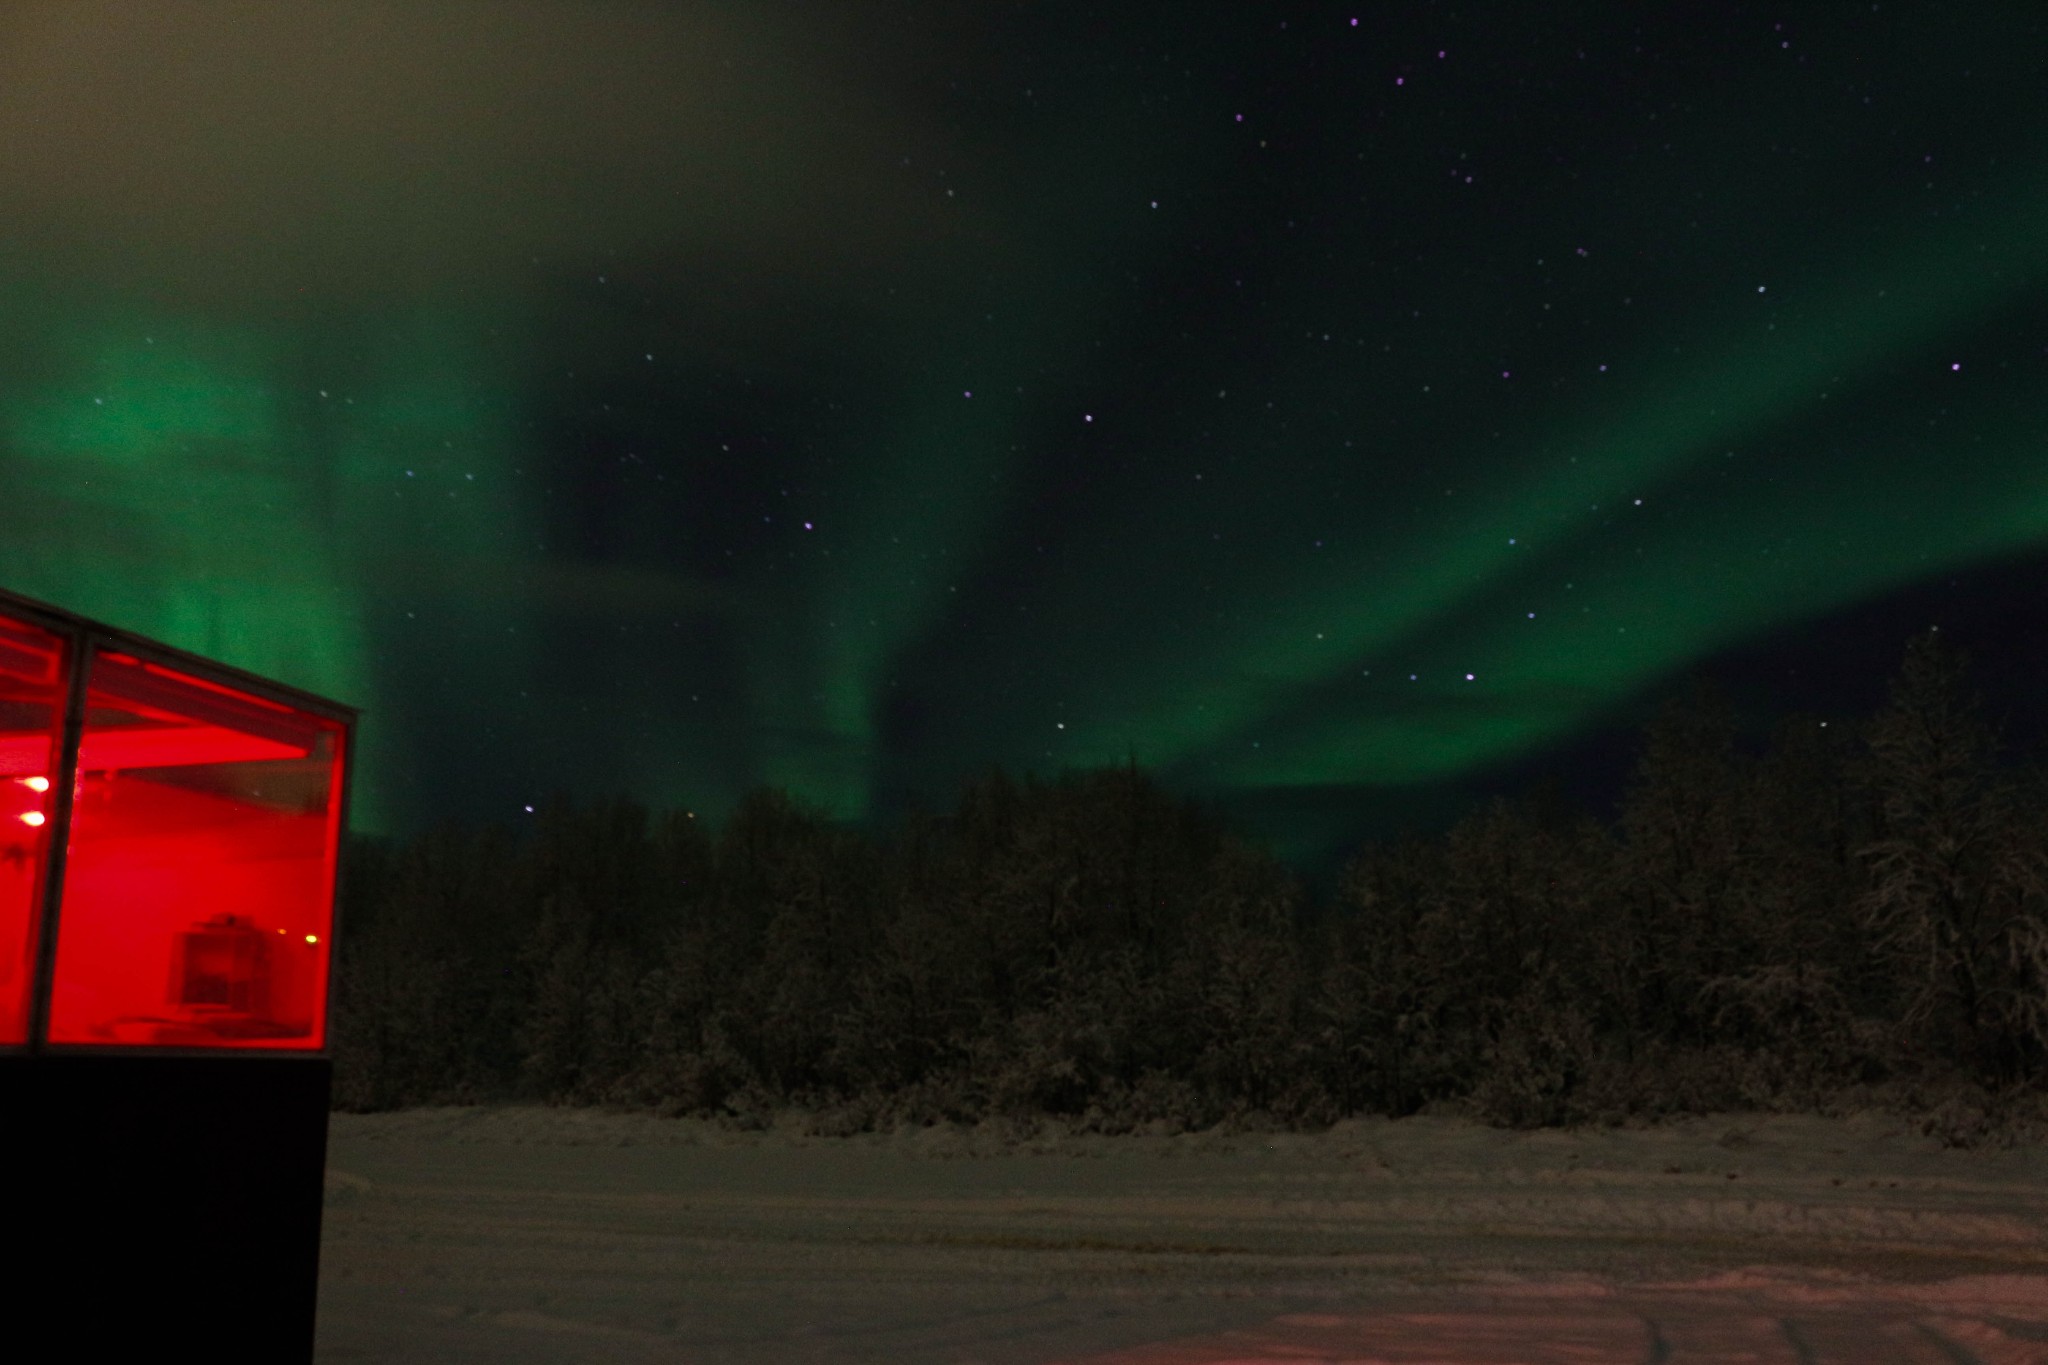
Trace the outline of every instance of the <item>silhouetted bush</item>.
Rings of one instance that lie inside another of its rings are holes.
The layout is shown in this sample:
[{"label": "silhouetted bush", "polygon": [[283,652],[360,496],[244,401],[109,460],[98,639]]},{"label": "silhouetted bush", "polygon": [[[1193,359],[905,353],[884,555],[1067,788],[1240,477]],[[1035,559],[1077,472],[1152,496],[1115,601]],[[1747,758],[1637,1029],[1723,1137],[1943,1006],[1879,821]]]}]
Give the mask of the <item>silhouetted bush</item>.
[{"label": "silhouetted bush", "polygon": [[997,770],[966,787],[950,815],[908,819],[886,840],[858,836],[777,790],[750,793],[715,836],[680,812],[655,817],[631,802],[549,803],[525,831],[438,829],[399,846],[359,839],[348,848],[334,1035],[338,1105],[356,1110],[475,1099],[620,1104],[762,1124],[786,1107],[810,1110],[816,1131],[850,1132],[902,1123],[1057,1120],[1100,1131],[1175,1131],[1227,1122],[1315,1127],[1346,1115],[1452,1107],[1507,1126],[1613,1122],[1730,1108],[1822,1110],[1881,1093],[1922,1107],[1947,1141],[1980,1141],[2038,1112],[2048,1055],[2048,777],[2006,771],[1965,687],[1965,663],[1931,633],[1912,640],[1886,706],[1862,725],[1787,717],[1760,755],[1744,752],[1729,704],[1707,685],[1680,696],[1650,721],[1614,827],[1561,808],[1554,795],[1490,802],[1440,836],[1366,846],[1324,904],[1312,904],[1294,875],[1196,804],[1171,798],[1134,765],[1018,783]]}]

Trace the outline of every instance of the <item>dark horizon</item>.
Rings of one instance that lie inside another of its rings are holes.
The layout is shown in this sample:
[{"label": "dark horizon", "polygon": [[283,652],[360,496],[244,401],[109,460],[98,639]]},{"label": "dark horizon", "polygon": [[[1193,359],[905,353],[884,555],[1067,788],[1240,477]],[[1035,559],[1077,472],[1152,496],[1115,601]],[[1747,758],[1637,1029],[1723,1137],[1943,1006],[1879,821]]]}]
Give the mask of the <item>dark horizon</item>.
[{"label": "dark horizon", "polygon": [[[1753,759],[1766,755],[1784,722],[1813,718],[1860,728],[1887,704],[1911,637],[1933,625],[1960,657],[1967,694],[1998,741],[1996,761],[2008,773],[2048,764],[2048,732],[2040,710],[2029,708],[2023,670],[1989,671],[1975,645],[1998,636],[1999,620],[1960,605],[1988,600],[1961,580],[1924,589],[1878,609],[1893,624],[1925,623],[1905,630],[1888,660],[1875,644],[1880,626],[1868,619],[1843,621],[1803,639],[1795,656],[1776,641],[1685,674],[1617,711],[1607,724],[1563,747],[1505,766],[1456,787],[1384,794],[1378,801],[1361,800],[1355,788],[1293,795],[1258,808],[1177,791],[1144,766],[1141,754],[1129,753],[1123,763],[1053,771],[986,769],[937,801],[921,801],[859,821],[822,817],[825,825],[886,843],[915,815],[949,823],[963,790],[998,772],[1014,785],[1052,786],[1064,779],[1130,767],[1174,798],[1187,799],[1255,846],[1275,855],[1319,905],[1331,901],[1344,868],[1367,848],[1409,837],[1433,841],[1498,799],[1616,828],[1628,788],[1639,779],[1645,728],[1669,705],[1682,704],[1702,687],[1729,708],[1738,753]],[[632,798],[629,792],[552,792],[516,816],[453,821],[458,826],[494,825],[516,836],[550,801],[578,803]],[[424,826],[402,834],[375,836],[375,841],[393,847],[426,831]],[[1804,679],[1788,657],[1828,661]],[[723,825],[706,811],[703,828],[715,840]],[[1836,678],[1848,673],[1860,680],[1851,693]],[[1773,707],[1774,700],[1787,697],[1810,702]],[[685,807],[648,808],[655,818]],[[1926,619],[1945,608],[1948,626]],[[801,803],[802,794],[773,788]]]}]

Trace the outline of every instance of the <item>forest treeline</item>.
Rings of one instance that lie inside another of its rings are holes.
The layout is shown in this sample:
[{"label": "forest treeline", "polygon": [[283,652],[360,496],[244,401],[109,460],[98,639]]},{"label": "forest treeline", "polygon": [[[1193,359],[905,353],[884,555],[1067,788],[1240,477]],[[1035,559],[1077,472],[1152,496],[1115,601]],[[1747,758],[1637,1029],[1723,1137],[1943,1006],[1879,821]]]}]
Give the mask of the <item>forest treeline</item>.
[{"label": "forest treeline", "polygon": [[624,1105],[758,1122],[798,1109],[818,1131],[852,1132],[910,1122],[1056,1118],[1100,1131],[1197,1129],[1227,1120],[1309,1128],[1349,1115],[1452,1108],[1500,1125],[1534,1126],[1741,1109],[1824,1111],[1854,1095],[1946,1096],[1934,1119],[1954,1142],[1977,1141],[2048,1083],[2048,784],[2039,766],[2010,764],[1969,690],[1964,659],[1932,631],[1911,639],[1885,706],[1860,723],[1789,717],[1758,754],[1743,744],[1726,698],[1700,684],[1645,727],[1635,770],[1612,825],[1540,800],[1496,800],[1444,833],[1365,846],[1328,897],[1313,899],[1278,860],[1130,766],[1020,783],[992,771],[943,816],[913,816],[884,839],[848,832],[772,789],[750,794],[715,836],[679,811],[658,815],[625,801],[546,807],[525,830],[444,828],[398,845],[356,841],[346,864],[334,1035],[339,1108],[514,1099]]}]

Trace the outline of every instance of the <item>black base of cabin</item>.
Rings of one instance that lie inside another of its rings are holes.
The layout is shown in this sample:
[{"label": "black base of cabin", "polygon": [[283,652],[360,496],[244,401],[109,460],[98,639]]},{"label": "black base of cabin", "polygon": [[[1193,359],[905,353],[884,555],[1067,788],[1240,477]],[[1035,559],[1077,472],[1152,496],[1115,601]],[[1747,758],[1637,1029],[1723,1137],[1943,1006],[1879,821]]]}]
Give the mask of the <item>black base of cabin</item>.
[{"label": "black base of cabin", "polygon": [[322,1058],[0,1056],[0,1170],[5,1172],[11,1332],[17,1341],[44,1340],[46,1357],[90,1360],[197,1358],[305,1362],[312,1359],[331,1063]]}]

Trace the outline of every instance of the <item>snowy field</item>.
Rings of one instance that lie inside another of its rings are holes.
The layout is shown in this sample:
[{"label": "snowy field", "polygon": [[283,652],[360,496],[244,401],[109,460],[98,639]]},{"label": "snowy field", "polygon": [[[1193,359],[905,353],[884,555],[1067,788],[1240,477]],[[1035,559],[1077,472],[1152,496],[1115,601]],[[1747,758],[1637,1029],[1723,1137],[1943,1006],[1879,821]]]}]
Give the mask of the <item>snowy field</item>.
[{"label": "snowy field", "polygon": [[1324,1135],[1044,1136],[938,1129],[882,1137],[812,1138],[796,1127],[746,1134],[686,1119],[508,1107],[335,1116],[332,1126],[318,1336],[319,1361],[804,1365],[809,1362],[1168,1365],[1385,1361],[1471,1365],[1655,1362],[2048,1362],[2048,1149],[1947,1151],[1896,1119],[1715,1117],[1644,1130],[1506,1133],[1447,1118],[1351,1121]]}]

